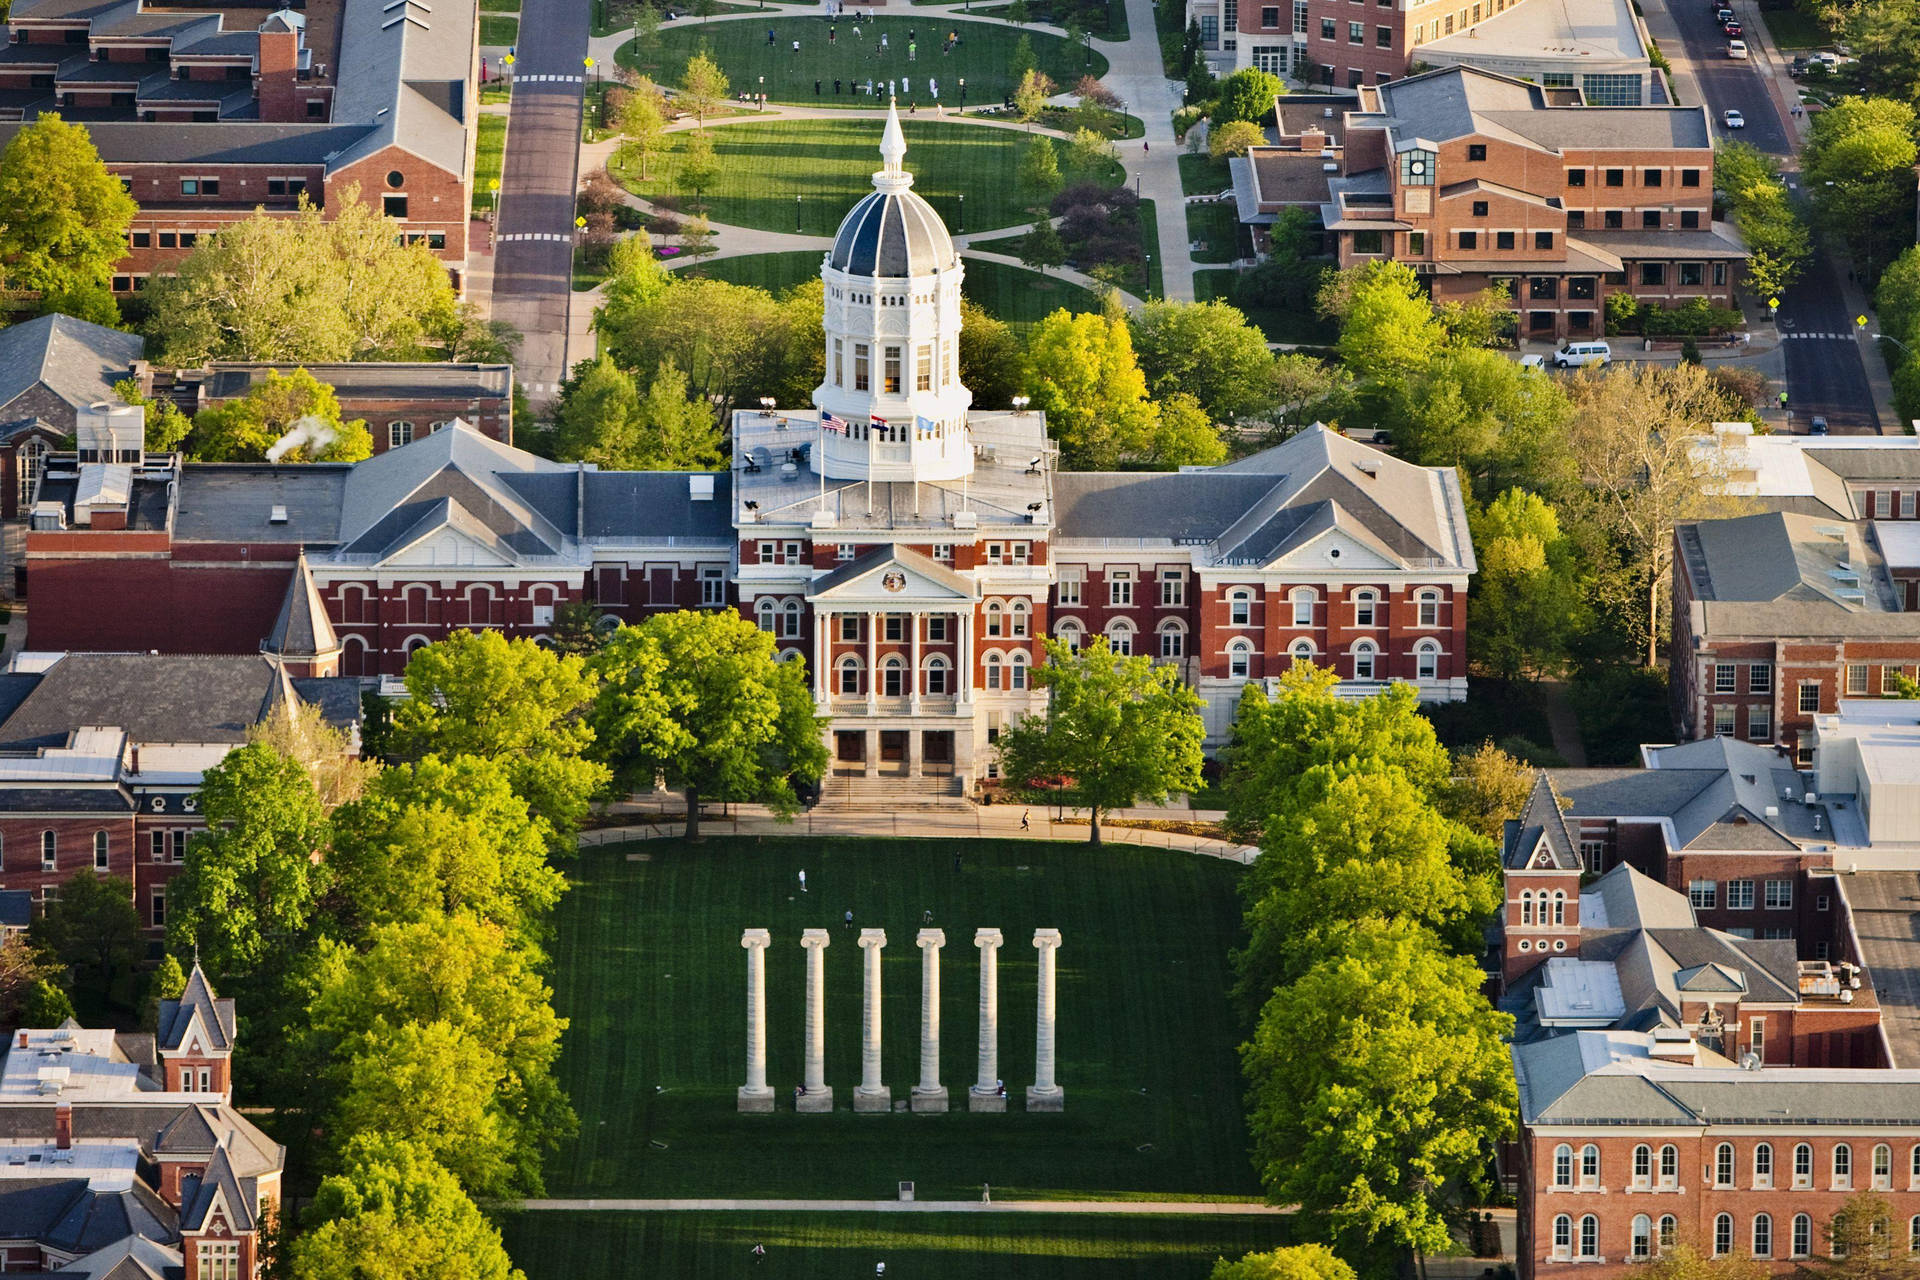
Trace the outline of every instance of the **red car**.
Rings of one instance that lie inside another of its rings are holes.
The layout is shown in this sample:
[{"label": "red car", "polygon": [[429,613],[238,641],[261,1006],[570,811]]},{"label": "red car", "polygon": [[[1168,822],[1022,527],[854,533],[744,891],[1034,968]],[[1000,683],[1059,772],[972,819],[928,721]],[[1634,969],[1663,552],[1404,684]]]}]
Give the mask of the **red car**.
[{"label": "red car", "polygon": [[1740,38],[1743,34],[1743,26],[1738,20],[1729,20],[1723,24],[1724,33],[1730,38]]}]

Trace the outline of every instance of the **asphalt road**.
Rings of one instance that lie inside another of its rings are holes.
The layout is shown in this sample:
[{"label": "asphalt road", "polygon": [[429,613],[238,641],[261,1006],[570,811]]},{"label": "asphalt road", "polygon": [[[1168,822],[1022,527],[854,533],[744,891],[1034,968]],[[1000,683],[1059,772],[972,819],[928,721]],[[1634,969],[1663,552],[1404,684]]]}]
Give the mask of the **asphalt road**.
[{"label": "asphalt road", "polygon": [[[1817,251],[1800,278],[1783,299],[1778,318],[1784,342],[1787,386],[1795,431],[1804,431],[1812,416],[1825,416],[1833,433],[1876,433],[1880,424],[1849,307],[1842,296],[1836,267],[1825,251]],[[1755,62],[1727,57],[1727,37],[1704,0],[1665,0],[1673,20],[1681,32],[1693,73],[1708,106],[1717,140],[1740,139],[1782,159],[1785,169],[1797,169],[1791,135]],[[1742,111],[1747,127],[1734,132],[1721,122],[1728,107]],[[1743,21],[1760,22],[1757,6],[1743,2],[1732,6]]]},{"label": "asphalt road", "polygon": [[588,49],[590,6],[575,0],[524,0],[516,58],[510,120],[501,181],[493,292],[493,317],[514,326],[523,335],[516,357],[516,373],[535,401],[547,400],[564,377],[585,57]]}]

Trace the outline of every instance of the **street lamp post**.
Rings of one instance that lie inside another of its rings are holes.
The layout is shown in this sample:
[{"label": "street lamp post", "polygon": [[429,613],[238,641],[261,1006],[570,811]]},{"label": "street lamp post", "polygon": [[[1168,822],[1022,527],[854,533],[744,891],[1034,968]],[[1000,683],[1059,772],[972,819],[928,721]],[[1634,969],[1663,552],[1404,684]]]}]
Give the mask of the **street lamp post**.
[{"label": "street lamp post", "polygon": [[1905,352],[1911,357],[1915,354],[1909,346],[1900,340],[1884,334],[1875,332],[1870,335],[1873,339],[1891,343]]},{"label": "street lamp post", "polygon": [[[590,85],[589,92],[597,91],[597,79],[596,60],[589,55],[583,59],[583,66],[590,78]],[[597,104],[595,114],[596,123],[598,127],[605,128],[605,119],[604,100]]]},{"label": "street lamp post", "polygon": [[960,77],[958,81],[960,98],[959,100],[960,110],[964,112],[966,93],[966,81],[964,77]]},{"label": "street lamp post", "polygon": [[959,211],[957,221],[957,234],[964,234],[964,205],[965,193],[961,192],[958,197],[959,203]]},{"label": "street lamp post", "polygon": [[764,87],[765,77],[762,75],[758,77],[759,93],[759,110],[764,111],[765,99]]},{"label": "street lamp post", "polygon": [[802,207],[803,195],[796,194],[796,234],[802,233]]}]

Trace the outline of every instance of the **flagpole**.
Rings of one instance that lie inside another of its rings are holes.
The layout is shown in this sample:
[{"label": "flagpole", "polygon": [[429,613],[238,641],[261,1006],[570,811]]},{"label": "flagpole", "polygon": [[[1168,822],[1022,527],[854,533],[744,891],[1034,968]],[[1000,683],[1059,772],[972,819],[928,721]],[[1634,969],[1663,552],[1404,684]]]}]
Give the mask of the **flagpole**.
[{"label": "flagpole", "polygon": [[819,493],[820,513],[825,515],[824,459],[825,411],[823,407],[816,405],[817,441],[817,449],[814,461],[817,474],[819,478]]}]

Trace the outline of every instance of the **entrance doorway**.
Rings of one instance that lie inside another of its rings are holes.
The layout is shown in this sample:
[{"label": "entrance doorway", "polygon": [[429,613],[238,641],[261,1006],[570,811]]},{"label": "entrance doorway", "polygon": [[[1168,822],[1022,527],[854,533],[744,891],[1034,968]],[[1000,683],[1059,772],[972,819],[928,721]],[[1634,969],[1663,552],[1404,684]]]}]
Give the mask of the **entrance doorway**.
[{"label": "entrance doorway", "polygon": [[904,775],[908,770],[909,735],[907,731],[892,731],[883,730],[879,735],[880,773],[892,775]]},{"label": "entrance doorway", "polygon": [[835,731],[835,772],[841,775],[860,775],[865,773],[865,735],[863,731]]},{"label": "entrance doorway", "polygon": [[953,772],[954,738],[952,731],[924,731],[922,735],[922,759],[923,773],[929,776],[951,776]]}]

